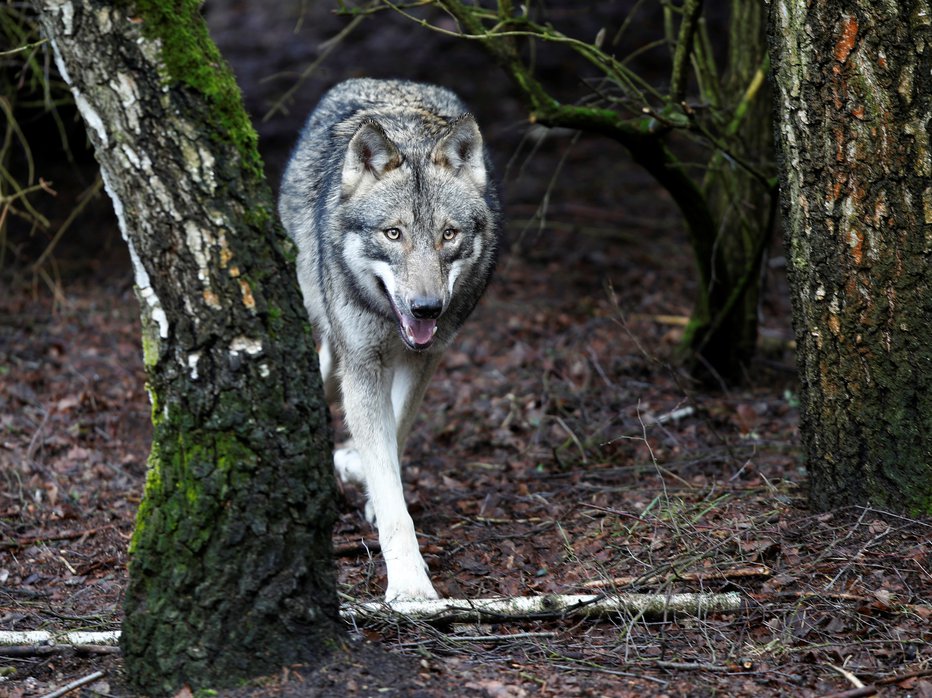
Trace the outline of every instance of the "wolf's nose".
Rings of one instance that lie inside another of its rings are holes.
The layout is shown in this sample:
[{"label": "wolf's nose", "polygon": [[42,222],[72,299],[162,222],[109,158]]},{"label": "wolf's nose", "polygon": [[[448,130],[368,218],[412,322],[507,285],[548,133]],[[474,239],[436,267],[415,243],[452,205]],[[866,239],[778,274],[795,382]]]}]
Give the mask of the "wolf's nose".
[{"label": "wolf's nose", "polygon": [[415,297],[410,302],[411,311],[414,317],[418,319],[435,319],[439,317],[443,308],[442,300],[438,298],[426,297]]}]

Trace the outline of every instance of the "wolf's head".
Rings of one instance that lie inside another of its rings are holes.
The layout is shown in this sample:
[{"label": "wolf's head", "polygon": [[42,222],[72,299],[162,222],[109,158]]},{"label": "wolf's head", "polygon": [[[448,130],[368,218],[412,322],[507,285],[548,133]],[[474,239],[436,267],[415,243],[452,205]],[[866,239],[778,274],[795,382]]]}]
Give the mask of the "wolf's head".
[{"label": "wolf's head", "polygon": [[413,350],[427,350],[439,332],[444,341],[452,335],[476,303],[494,264],[496,240],[496,200],[491,188],[481,135],[473,117],[467,114],[443,124],[443,128],[400,128],[394,121],[363,120],[349,141],[343,162],[340,205],[345,265],[369,305],[397,321],[400,337]]}]

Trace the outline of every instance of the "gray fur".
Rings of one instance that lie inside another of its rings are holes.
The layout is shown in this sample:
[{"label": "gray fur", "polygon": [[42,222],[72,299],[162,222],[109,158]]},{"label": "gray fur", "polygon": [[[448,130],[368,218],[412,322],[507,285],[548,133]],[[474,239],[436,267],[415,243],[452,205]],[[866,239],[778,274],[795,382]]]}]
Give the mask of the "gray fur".
[{"label": "gray fur", "polygon": [[321,343],[321,369],[329,399],[336,399],[338,387],[354,443],[335,452],[335,464],[341,477],[367,486],[367,517],[377,522],[382,550],[388,567],[387,600],[435,597],[402,497],[399,460],[421,399],[440,357],[478,301],[494,268],[500,224],[499,207],[488,158],[475,120],[452,92],[439,87],[408,82],[361,79],[345,81],[329,91],[309,118],[284,175],[279,204],[281,219],[298,248],[297,271],[306,306]]}]

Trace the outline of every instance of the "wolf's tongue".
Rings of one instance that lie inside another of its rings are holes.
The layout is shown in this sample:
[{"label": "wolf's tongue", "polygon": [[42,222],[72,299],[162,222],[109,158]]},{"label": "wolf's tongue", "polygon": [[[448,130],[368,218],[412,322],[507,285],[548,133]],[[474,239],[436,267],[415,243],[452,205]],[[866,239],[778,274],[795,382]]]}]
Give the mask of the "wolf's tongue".
[{"label": "wolf's tongue", "polygon": [[402,316],[402,323],[405,331],[409,339],[416,345],[423,345],[429,343],[432,339],[436,330],[436,319],[418,319]]}]

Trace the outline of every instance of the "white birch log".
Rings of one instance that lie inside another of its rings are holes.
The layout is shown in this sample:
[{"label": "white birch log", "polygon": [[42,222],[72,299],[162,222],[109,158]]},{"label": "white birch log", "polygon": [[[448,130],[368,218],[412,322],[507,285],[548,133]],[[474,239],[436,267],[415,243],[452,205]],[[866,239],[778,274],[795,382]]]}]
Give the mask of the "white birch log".
[{"label": "white birch log", "polygon": [[0,631],[0,646],[39,645],[101,645],[112,646],[118,643],[120,635],[119,631],[101,631],[95,632],[83,631],[52,632],[48,631]]},{"label": "white birch log", "polygon": [[596,617],[614,614],[641,615],[652,618],[674,615],[701,616],[710,613],[739,611],[745,603],[738,592],[723,593],[636,594],[600,595],[549,595],[526,597],[498,597],[468,600],[458,599],[446,599],[415,601],[398,601],[388,605],[383,602],[347,603],[341,609],[341,616],[347,620],[358,620],[367,618],[401,616],[411,620],[435,622],[478,622],[494,620],[549,617],[584,616]]},{"label": "white birch log", "polygon": [[[347,603],[341,607],[341,615],[347,622],[375,618],[400,618],[425,622],[479,622],[577,616],[597,617],[615,614],[638,615],[654,618],[676,615],[703,616],[710,613],[735,612],[744,608],[745,601],[738,592],[722,593],[630,594],[606,595],[548,595],[525,597],[496,597],[480,599],[447,599],[416,601],[399,601],[389,605],[383,602]],[[0,646],[57,645],[115,645],[119,643],[120,631],[93,632],[0,631]]]}]

